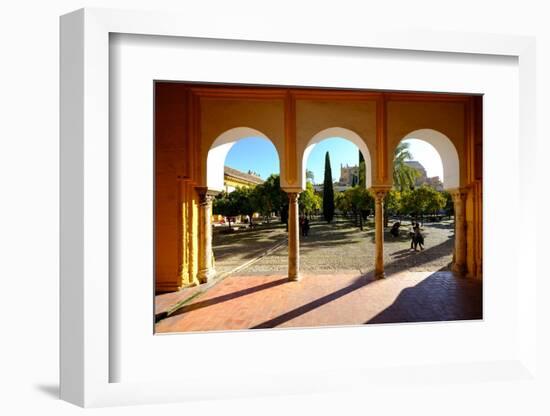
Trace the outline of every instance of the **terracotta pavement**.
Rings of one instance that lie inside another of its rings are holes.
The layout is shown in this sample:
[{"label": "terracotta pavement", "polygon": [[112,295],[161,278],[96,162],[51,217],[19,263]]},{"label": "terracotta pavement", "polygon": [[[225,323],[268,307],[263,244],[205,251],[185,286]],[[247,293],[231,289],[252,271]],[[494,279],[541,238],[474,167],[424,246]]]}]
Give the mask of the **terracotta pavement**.
[{"label": "terracotta pavement", "polygon": [[289,282],[285,275],[230,276],[183,306],[173,314],[155,324],[157,333],[199,331],[294,327],[306,327],[384,323],[442,321],[482,319],[482,282],[458,277],[447,271],[429,272],[413,272],[403,271],[379,280],[354,272],[327,275],[319,274],[304,274],[299,282]]}]

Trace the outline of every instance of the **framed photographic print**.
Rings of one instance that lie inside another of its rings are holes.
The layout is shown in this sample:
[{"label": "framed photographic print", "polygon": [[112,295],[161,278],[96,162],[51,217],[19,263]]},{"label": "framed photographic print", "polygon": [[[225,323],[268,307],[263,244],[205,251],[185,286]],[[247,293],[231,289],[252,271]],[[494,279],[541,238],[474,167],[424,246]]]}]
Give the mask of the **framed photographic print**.
[{"label": "framed photographic print", "polygon": [[61,398],[85,406],[375,389],[398,380],[401,384],[527,380],[534,370],[536,305],[531,301],[535,288],[534,255],[523,242],[534,239],[528,216],[520,215],[514,250],[509,249],[507,212],[527,213],[533,164],[534,42],[531,38],[469,34],[384,33],[366,30],[359,37],[312,31],[307,34],[269,26],[245,36],[232,34],[230,25],[209,27],[187,15],[86,9],[61,17],[61,210]]}]

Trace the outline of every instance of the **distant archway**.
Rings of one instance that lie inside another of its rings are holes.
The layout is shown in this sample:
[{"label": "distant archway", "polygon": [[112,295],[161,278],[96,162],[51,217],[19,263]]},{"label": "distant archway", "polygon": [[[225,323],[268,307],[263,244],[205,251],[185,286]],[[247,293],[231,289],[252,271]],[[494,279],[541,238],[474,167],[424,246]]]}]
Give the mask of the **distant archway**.
[{"label": "distant archway", "polygon": [[224,166],[227,155],[235,143],[242,139],[252,137],[259,137],[267,140],[272,143],[275,149],[279,163],[280,165],[280,159],[278,150],[271,140],[263,133],[255,129],[247,127],[238,127],[227,130],[216,138],[208,151],[206,167],[206,186],[211,190],[221,191],[224,190]]},{"label": "distant archway", "polygon": [[351,130],[339,127],[333,127],[322,130],[313,136],[308,143],[303,153],[301,160],[302,165],[301,169],[302,175],[302,187],[305,187],[306,181],[306,167],[309,156],[315,145],[324,140],[330,138],[340,138],[348,140],[357,146],[361,152],[365,161],[365,167],[366,165],[365,174],[366,176],[365,181],[366,187],[369,188],[372,184],[372,166],[370,153],[366,144],[362,138],[358,134]]},{"label": "distant archway", "polygon": [[442,161],[443,169],[443,189],[454,189],[460,187],[460,166],[458,153],[452,141],[445,135],[437,130],[429,129],[420,129],[411,132],[401,139],[401,141],[409,139],[416,139],[424,141],[428,143],[434,147],[438,153]]}]

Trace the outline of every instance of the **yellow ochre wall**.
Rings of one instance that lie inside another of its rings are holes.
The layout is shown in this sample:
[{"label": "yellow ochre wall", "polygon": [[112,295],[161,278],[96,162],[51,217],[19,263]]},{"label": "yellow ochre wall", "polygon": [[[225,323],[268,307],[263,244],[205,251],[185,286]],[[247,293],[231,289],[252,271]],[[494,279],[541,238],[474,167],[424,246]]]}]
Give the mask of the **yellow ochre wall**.
[{"label": "yellow ochre wall", "polygon": [[246,127],[254,129],[266,135],[274,145],[278,153],[279,161],[284,150],[284,100],[267,98],[260,100],[254,97],[237,100],[222,98],[212,98],[208,96],[200,97],[200,156],[199,160],[201,174],[199,178],[200,183],[206,186],[206,163],[208,152],[216,138],[226,131],[238,127]]},{"label": "yellow ochre wall", "polygon": [[394,150],[402,139],[408,134],[414,131],[427,128],[439,131],[449,138],[456,148],[460,163],[460,182],[463,187],[466,183],[466,166],[464,154],[465,122],[465,110],[466,102],[450,102],[444,101],[438,102],[404,101],[408,98],[404,97],[396,101],[392,100],[387,102],[387,131],[388,151],[387,158],[389,167],[392,163]]},{"label": "yellow ochre wall", "polygon": [[301,161],[304,152],[310,140],[318,133],[328,128],[339,127],[353,131],[363,139],[370,153],[372,165],[369,169],[376,170],[377,166],[375,155],[377,151],[376,136],[376,101],[367,99],[359,101],[344,97],[337,100],[323,97],[319,99],[303,98],[298,97],[296,101],[296,139],[297,161]]}]

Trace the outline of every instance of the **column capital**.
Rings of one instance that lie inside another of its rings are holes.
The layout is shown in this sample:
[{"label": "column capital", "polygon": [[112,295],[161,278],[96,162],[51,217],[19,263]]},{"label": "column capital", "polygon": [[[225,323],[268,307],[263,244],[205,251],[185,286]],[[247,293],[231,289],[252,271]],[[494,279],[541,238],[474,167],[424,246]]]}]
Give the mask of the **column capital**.
[{"label": "column capital", "polygon": [[446,190],[448,191],[451,196],[453,200],[453,201],[458,202],[464,201],[466,198],[468,193],[468,189],[466,188],[460,187],[462,188],[455,188]]},{"label": "column capital", "polygon": [[199,194],[200,199],[199,203],[202,205],[203,204],[211,204],[215,196],[219,194],[221,192],[213,190],[206,187],[195,187],[195,188]]},{"label": "column capital", "polygon": [[373,186],[369,188],[369,190],[375,199],[376,203],[381,203],[387,194],[391,189],[391,187],[387,186]]},{"label": "column capital", "polygon": [[298,192],[287,192],[288,197],[290,202],[293,203],[297,202],[300,193]]},{"label": "column capital", "polygon": [[296,203],[298,200],[299,196],[302,191],[302,189],[300,188],[285,188],[287,189],[282,189],[287,193],[289,200],[290,203]]}]

